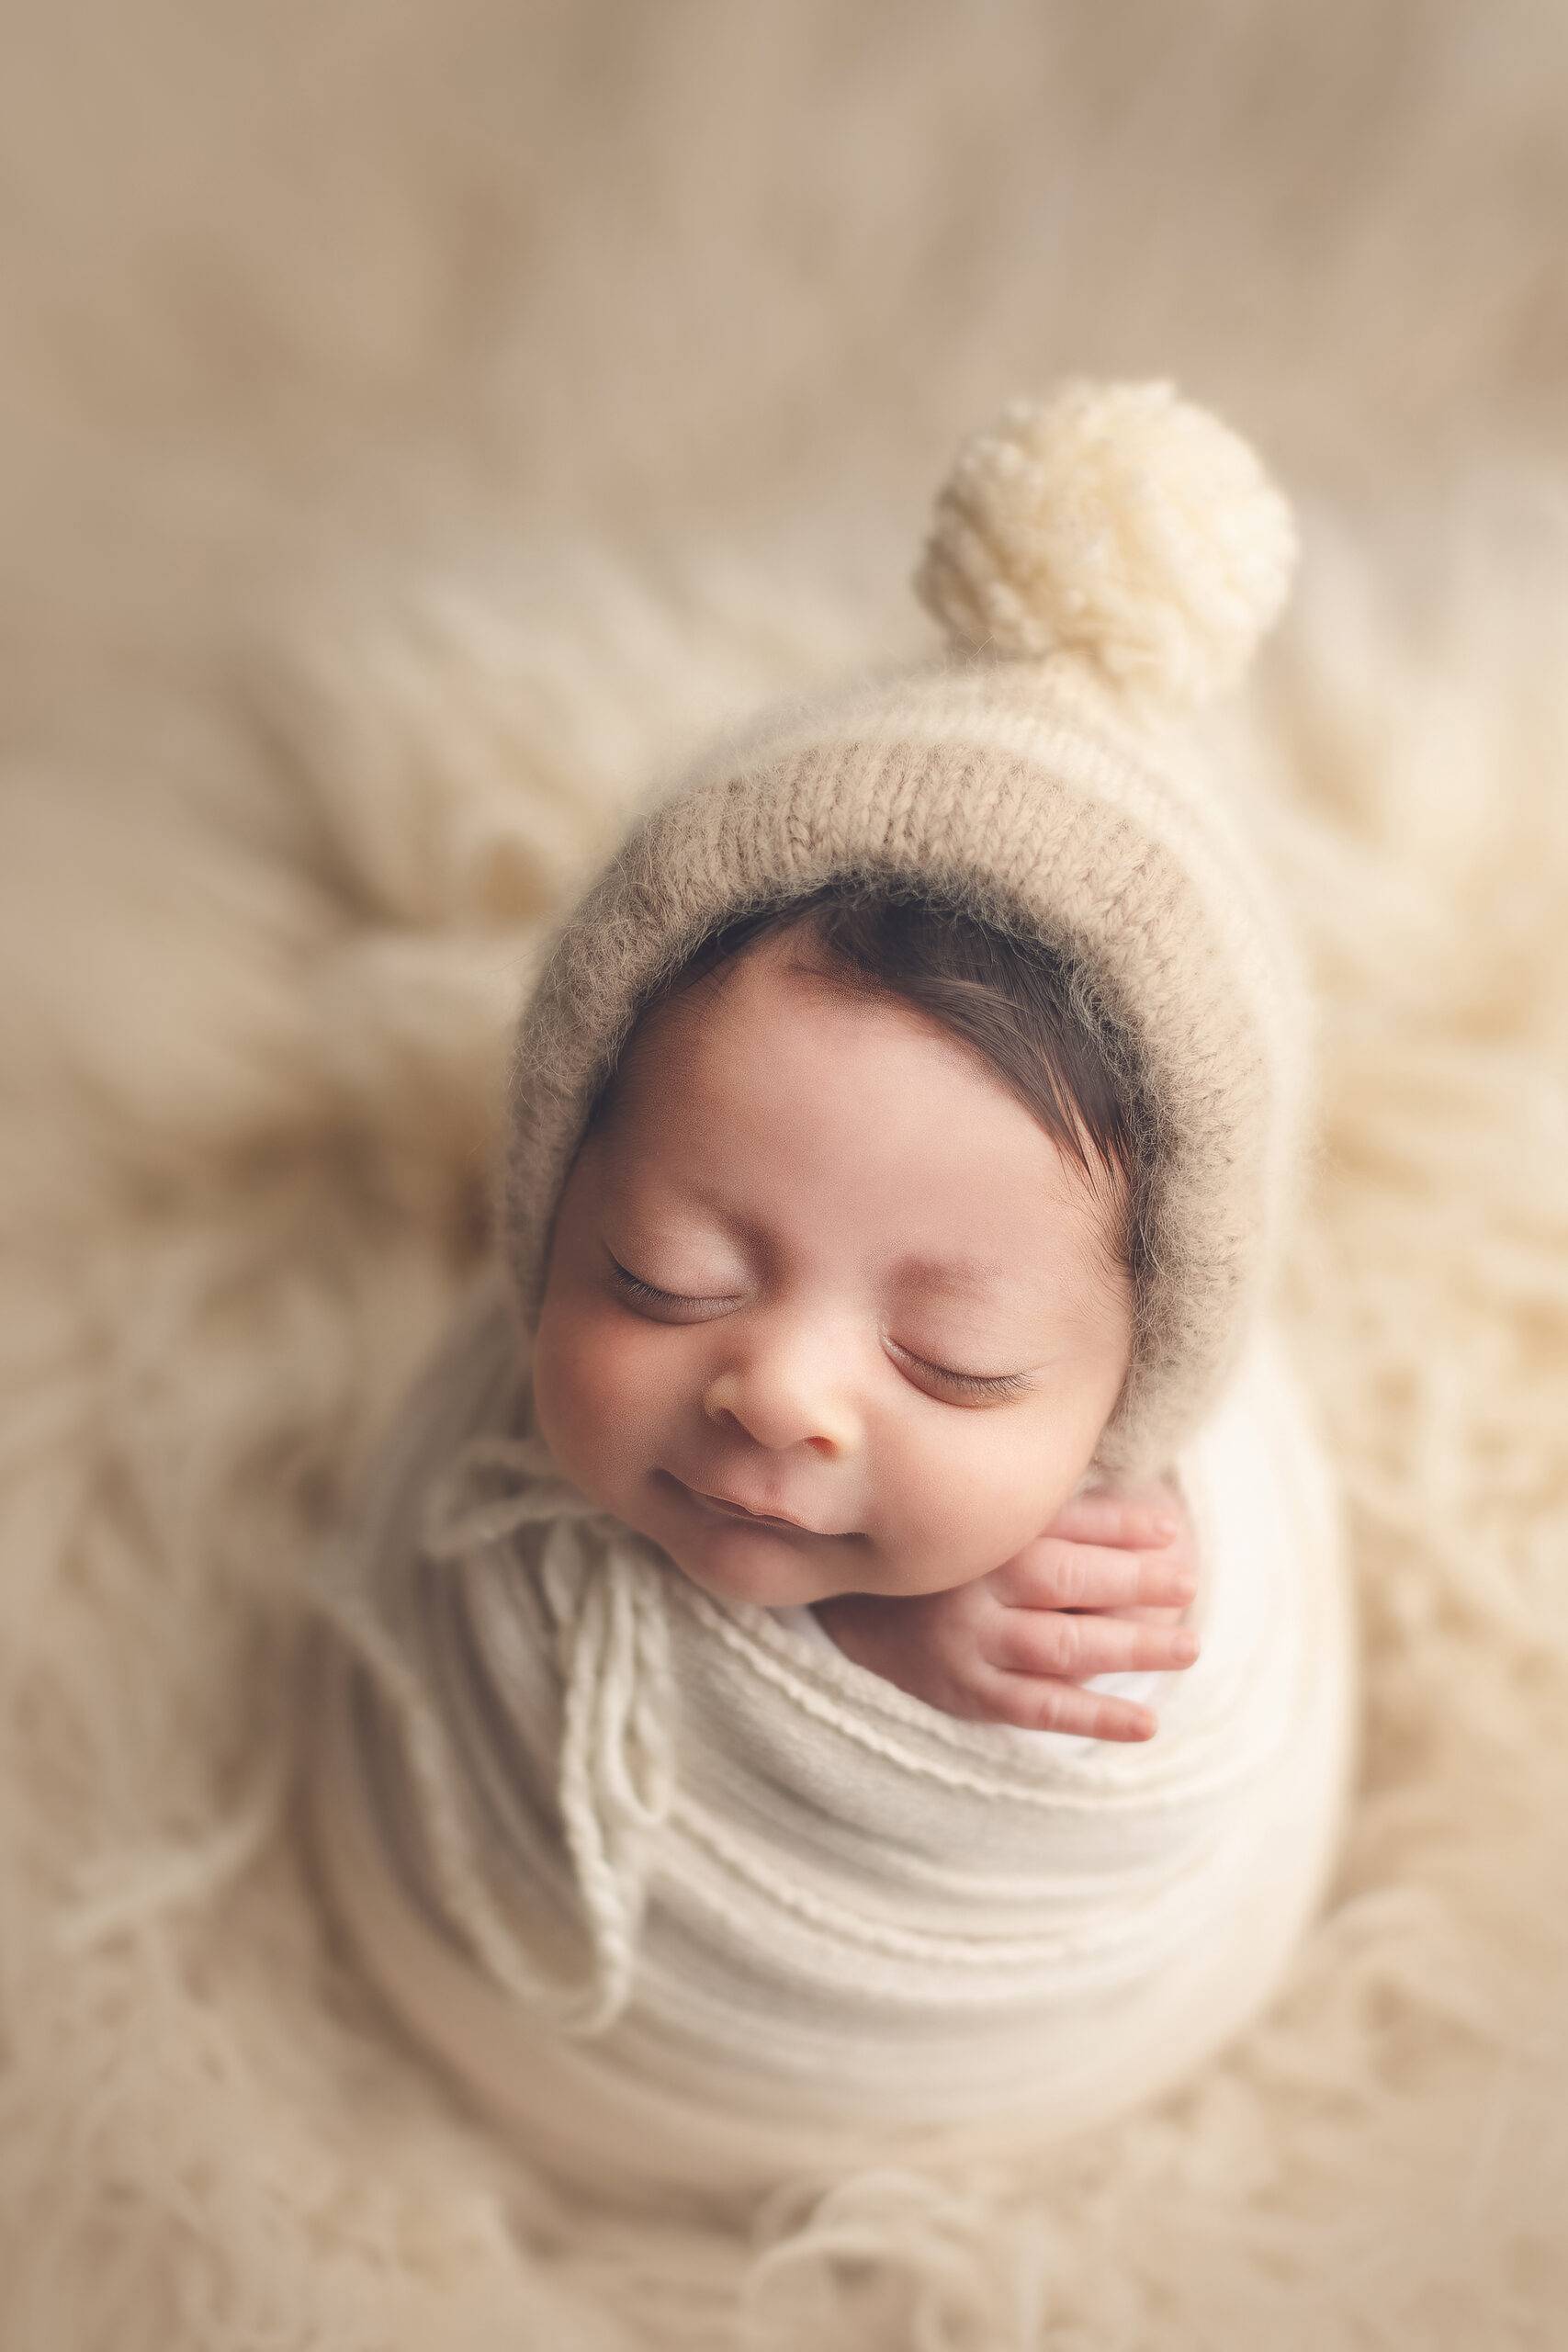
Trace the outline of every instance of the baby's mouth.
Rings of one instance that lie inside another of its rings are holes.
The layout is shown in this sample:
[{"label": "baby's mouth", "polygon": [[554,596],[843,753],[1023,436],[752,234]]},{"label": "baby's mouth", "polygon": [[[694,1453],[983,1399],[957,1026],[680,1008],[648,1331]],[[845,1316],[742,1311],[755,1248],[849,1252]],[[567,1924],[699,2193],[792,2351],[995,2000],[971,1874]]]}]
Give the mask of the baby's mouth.
[{"label": "baby's mouth", "polygon": [[687,1490],[696,1501],[728,1517],[774,1529],[796,1535],[809,1534],[815,1532],[798,1521],[784,1517],[754,1510],[748,1507],[693,1487]]},{"label": "baby's mouth", "polygon": [[782,1516],[752,1510],[748,1507],[697,1488],[670,1473],[665,1473],[700,1511],[733,1521],[764,1528],[786,1536],[806,1539],[820,1538],[827,1532]]}]

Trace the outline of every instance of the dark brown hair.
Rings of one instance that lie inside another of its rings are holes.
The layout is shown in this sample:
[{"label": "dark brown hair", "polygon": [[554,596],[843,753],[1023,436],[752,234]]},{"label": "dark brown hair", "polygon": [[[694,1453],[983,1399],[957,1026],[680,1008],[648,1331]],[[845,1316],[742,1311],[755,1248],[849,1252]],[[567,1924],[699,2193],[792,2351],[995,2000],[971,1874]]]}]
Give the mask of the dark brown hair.
[{"label": "dark brown hair", "polygon": [[1055,1143],[1077,1165],[1106,1212],[1100,1222],[1100,1269],[1109,1287],[1126,1282],[1136,1316],[1145,1292],[1147,1131],[1128,1039],[1079,961],[1036,940],[1009,932],[930,888],[883,876],[841,876],[805,894],[749,908],[706,935],[643,1000],[591,1107],[583,1134],[603,1123],[637,1031],[656,1009],[703,980],[721,984],[723,974],[764,936],[799,930],[807,964],[826,980],[863,994],[884,994],[913,1005],[980,1055]]}]

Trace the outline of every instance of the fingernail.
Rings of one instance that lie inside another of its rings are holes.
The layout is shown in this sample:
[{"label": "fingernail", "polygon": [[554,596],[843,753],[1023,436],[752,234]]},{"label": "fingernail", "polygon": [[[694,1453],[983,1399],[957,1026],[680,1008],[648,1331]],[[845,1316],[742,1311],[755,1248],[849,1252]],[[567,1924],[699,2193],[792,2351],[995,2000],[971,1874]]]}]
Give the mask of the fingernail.
[{"label": "fingernail", "polygon": [[1170,1539],[1178,1533],[1179,1523],[1174,1518],[1165,1514],[1156,1515],[1152,1522],[1155,1533],[1161,1539]]},{"label": "fingernail", "polygon": [[1195,1635],[1187,1632],[1180,1632],[1174,1637],[1173,1649],[1175,1656],[1184,1662],[1190,1662],[1196,1658],[1199,1653],[1199,1644]]}]

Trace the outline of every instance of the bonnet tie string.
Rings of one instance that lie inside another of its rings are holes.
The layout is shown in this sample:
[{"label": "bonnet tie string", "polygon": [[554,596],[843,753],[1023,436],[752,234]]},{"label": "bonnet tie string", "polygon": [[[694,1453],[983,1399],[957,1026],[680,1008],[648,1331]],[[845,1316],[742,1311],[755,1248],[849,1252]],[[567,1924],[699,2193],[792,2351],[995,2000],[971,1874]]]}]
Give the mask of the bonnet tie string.
[{"label": "bonnet tie string", "polygon": [[[556,1791],[590,1948],[590,1968],[581,1984],[563,1984],[541,1973],[508,1914],[521,1907],[515,1896],[503,1909],[476,1847],[475,1809],[455,1800],[454,1750],[423,1678],[358,1593],[321,1591],[321,1599],[398,1713],[411,1779],[421,1799],[429,1861],[447,1912],[495,1982],[564,2033],[585,2038],[604,2031],[630,2000],[654,1832],[669,1815],[674,1778],[668,1630],[659,1580],[633,1553],[602,1539],[615,1523],[563,1480],[536,1433],[519,1439],[485,1435],[468,1440],[425,1493],[416,1565],[453,1569],[458,1588],[525,1526],[546,1522],[537,1580],[555,1624],[563,1719]],[[500,1495],[483,1489],[498,1472],[510,1482]]]}]

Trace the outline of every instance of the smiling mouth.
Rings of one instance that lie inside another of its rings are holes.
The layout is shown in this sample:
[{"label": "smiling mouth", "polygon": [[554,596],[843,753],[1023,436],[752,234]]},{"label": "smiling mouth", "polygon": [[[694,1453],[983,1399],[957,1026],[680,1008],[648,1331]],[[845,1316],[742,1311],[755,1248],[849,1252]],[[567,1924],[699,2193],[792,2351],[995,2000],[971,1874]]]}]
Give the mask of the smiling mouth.
[{"label": "smiling mouth", "polygon": [[784,1530],[796,1533],[809,1533],[813,1532],[799,1522],[780,1516],[751,1510],[747,1507],[696,1489],[690,1489],[696,1498],[728,1515],[758,1524]]},{"label": "smiling mouth", "polygon": [[689,1486],[686,1482],[677,1479],[677,1483],[690,1498],[700,1507],[728,1520],[771,1529],[794,1535],[811,1536],[818,1532],[802,1523],[781,1516],[754,1511],[744,1506]]}]

